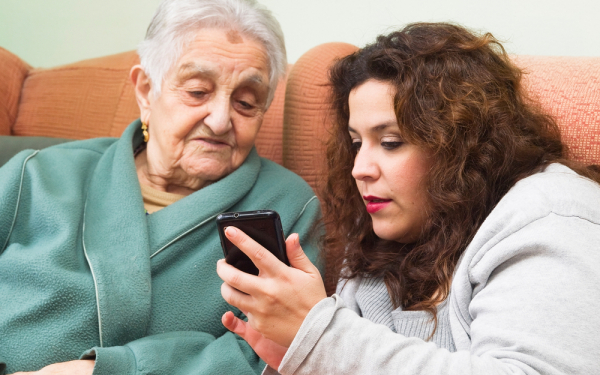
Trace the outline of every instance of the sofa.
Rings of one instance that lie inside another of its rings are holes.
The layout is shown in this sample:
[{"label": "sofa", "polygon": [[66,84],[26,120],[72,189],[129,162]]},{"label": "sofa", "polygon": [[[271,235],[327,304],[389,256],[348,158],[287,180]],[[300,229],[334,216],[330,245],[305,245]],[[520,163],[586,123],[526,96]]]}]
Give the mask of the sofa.
[{"label": "sofa", "polygon": [[[40,148],[73,139],[84,139],[94,137],[118,137],[129,123],[140,115],[129,79],[130,68],[139,61],[137,54],[133,51],[82,61],[52,68],[33,68],[9,51],[0,47],[0,165],[22,148]],[[327,68],[335,59],[353,52],[358,47],[340,42],[319,45],[308,51],[289,68],[287,79],[279,83],[273,103],[267,112],[256,142],[258,153],[300,174],[317,192],[321,182],[324,146],[331,118],[327,103]],[[531,93],[558,121],[564,138],[569,147],[569,158],[591,164],[600,164],[600,57],[561,57],[515,56],[514,61],[526,71],[525,82]]]}]

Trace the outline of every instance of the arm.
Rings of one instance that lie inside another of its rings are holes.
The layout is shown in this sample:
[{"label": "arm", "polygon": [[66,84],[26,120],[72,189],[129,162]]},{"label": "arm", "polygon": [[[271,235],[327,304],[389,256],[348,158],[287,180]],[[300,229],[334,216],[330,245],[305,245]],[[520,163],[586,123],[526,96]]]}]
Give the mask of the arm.
[{"label": "arm", "polygon": [[21,188],[22,179],[24,172],[24,168],[28,160],[36,155],[38,151],[26,150],[21,152],[0,168],[0,256],[7,246],[16,215]]},{"label": "arm", "polygon": [[220,337],[216,338],[206,333],[186,331],[187,332],[171,332],[149,336],[134,341],[122,346],[102,348],[94,348],[83,354],[82,359],[96,359],[94,374],[136,374],[145,373],[170,374],[195,374],[199,373],[214,374],[220,373],[227,374],[259,374],[264,365],[252,350],[247,343],[232,333],[227,333]]},{"label": "arm", "polygon": [[[233,333],[227,333],[219,337],[214,337],[208,334],[200,332],[173,332],[146,337],[120,347],[104,348],[96,348],[86,354],[83,358],[96,357],[96,368],[94,374],[123,373],[132,373],[136,370],[151,369],[156,373],[181,374],[200,373],[246,374],[259,373],[265,365],[252,350],[248,343]],[[306,204],[293,222],[291,230],[297,232],[309,244],[314,243],[312,230],[313,225],[320,215],[319,202],[315,198]],[[317,255],[317,247],[308,245],[307,251],[314,260]],[[227,314],[232,318],[245,324],[243,314],[238,311],[235,318],[231,312]],[[217,320],[214,324],[222,324]]]},{"label": "arm", "polygon": [[[596,372],[597,360],[595,355],[600,347],[596,333],[600,327],[600,322],[595,311],[600,297],[598,267],[600,257],[591,251],[599,239],[598,225],[578,218],[569,218],[553,215],[532,223],[497,243],[467,255],[463,275],[458,269],[454,282],[474,286],[469,292],[453,285],[450,303],[458,310],[472,319],[467,329],[471,339],[470,345],[454,354],[418,339],[402,337],[359,317],[345,308],[339,299],[327,299],[313,310],[298,334],[299,341],[292,344],[280,368],[281,373],[304,374],[316,370],[332,374],[350,368],[358,373],[371,373],[374,369],[383,374],[405,373],[419,374],[565,374]],[[473,296],[464,309],[457,308],[462,294]]]},{"label": "arm", "polygon": [[[18,210],[23,187],[23,178],[25,178],[25,167],[28,161],[37,155],[38,151],[32,150],[25,150],[20,152],[12,158],[0,168],[0,257],[8,245]],[[74,374],[91,374],[94,365],[92,361],[75,361],[58,363],[47,366],[36,372],[27,372],[27,374],[36,374],[44,375],[73,373]],[[5,373],[6,365],[0,357],[0,375]],[[22,372],[14,373],[15,374],[26,374]]]},{"label": "arm", "polygon": [[[82,360],[55,363],[44,367],[33,373],[44,374],[92,374],[132,374],[145,373],[149,371],[166,374],[191,374],[200,371],[211,373],[258,374],[264,365],[250,348],[248,344],[231,333],[225,333],[221,338],[200,332],[173,332],[165,334],[146,337],[118,347],[94,348],[82,356]],[[18,204],[22,176],[25,164],[35,152],[29,150],[21,153],[0,169],[0,257],[10,238],[10,234]],[[5,366],[0,355],[0,373],[4,373]],[[213,324],[221,324],[217,320]]]},{"label": "arm", "polygon": [[[0,257],[8,245],[8,243],[16,215],[16,211],[18,206],[18,199],[21,186],[21,178],[23,174],[23,170],[27,160],[35,154],[36,151],[28,150],[21,152],[12,158],[0,168]],[[0,356],[0,374],[4,374],[6,367],[5,359]]]},{"label": "arm", "polygon": [[[453,333],[463,328],[470,337],[470,344],[454,354],[416,338],[407,338],[360,317],[346,307],[338,297],[323,299],[311,309],[299,330],[293,332],[294,338],[279,368],[281,374],[341,373],[424,374],[550,374],[595,373],[600,342],[597,336],[600,326],[596,311],[600,304],[600,275],[596,268],[600,261],[600,254],[594,250],[600,242],[599,225],[579,218],[550,215],[528,225],[498,242],[472,251],[464,260],[456,274],[450,298],[452,313],[469,317],[468,325],[461,327],[453,326]],[[233,301],[242,305],[252,314],[259,302],[231,294]],[[273,334],[273,328],[255,324],[257,330],[270,333],[275,342],[288,336]],[[265,292],[257,283],[244,290],[253,296]],[[295,296],[296,303],[309,301],[306,297]],[[239,279],[239,286],[243,287],[252,281]],[[256,257],[258,262],[268,263],[266,257]]]}]

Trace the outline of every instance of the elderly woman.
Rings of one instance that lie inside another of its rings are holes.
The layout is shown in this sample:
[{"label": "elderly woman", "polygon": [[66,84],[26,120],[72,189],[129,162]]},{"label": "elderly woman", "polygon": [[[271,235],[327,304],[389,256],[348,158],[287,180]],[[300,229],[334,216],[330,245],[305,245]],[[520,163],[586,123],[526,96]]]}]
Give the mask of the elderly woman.
[{"label": "elderly woman", "polygon": [[[288,254],[293,268],[288,268],[254,244],[242,246],[261,271],[260,276],[244,275],[220,260],[217,270],[225,282],[222,293],[229,302],[248,313],[248,324],[227,313],[223,323],[246,338],[272,367],[266,372],[286,374],[482,374],[597,374],[599,362],[600,254],[600,176],[581,165],[565,159],[565,151],[556,122],[529,100],[521,81],[521,73],[491,34],[477,35],[459,26],[446,24],[414,24],[390,34],[338,62],[331,70],[333,105],[337,119],[328,148],[328,181],[324,196],[328,229],[324,248],[329,267],[339,281],[337,294],[327,298],[317,270],[302,254],[298,242],[288,243]],[[231,228],[226,231],[231,241],[242,245],[244,234]]]},{"label": "elderly woman", "polygon": [[120,139],[97,139],[75,142],[39,151],[25,151],[14,157],[0,171],[0,373],[35,371],[41,374],[136,374],[141,373],[178,374],[199,373],[248,374],[259,372],[263,365],[247,343],[225,329],[219,320],[231,307],[221,298],[215,266],[222,252],[214,218],[221,212],[266,209],[279,211],[285,233],[297,232],[305,243],[309,241],[309,230],[319,216],[319,203],[306,183],[299,177],[272,162],[259,157],[253,145],[276,86],[286,69],[285,50],[280,26],[267,10],[250,0],[165,0],[160,6],[139,49],[142,64],[133,68],[131,74],[142,117],[130,125]]}]

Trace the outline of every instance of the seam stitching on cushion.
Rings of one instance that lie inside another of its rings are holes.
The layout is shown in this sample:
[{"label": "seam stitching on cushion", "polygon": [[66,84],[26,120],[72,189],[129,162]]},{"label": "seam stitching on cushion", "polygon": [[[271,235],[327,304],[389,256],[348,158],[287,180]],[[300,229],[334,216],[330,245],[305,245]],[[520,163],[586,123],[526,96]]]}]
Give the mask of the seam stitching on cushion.
[{"label": "seam stitching on cushion", "polygon": [[15,210],[10,230],[9,231],[5,242],[2,248],[0,250],[1,254],[5,249],[8,244],[11,235],[14,228],[18,213],[18,209],[20,204],[20,200],[23,187],[24,175],[25,168],[28,161],[36,155],[40,150],[36,150],[24,160],[21,173],[21,177],[19,187],[19,191],[15,207]]},{"label": "seam stitching on cushion", "polygon": [[23,77],[23,78],[19,92],[18,96],[17,105],[17,110],[15,114],[15,116],[10,125],[10,135],[14,135],[14,127],[18,120],[20,116],[22,108],[21,103],[23,97],[23,93],[27,80],[31,77],[32,73],[32,68],[30,68]]},{"label": "seam stitching on cushion", "polygon": [[127,82],[125,81],[126,82],[122,82],[120,92],[119,99],[112,117],[111,123],[109,131],[109,134],[112,134],[115,127],[115,119],[116,119],[120,109],[122,105],[123,97],[125,90]]},{"label": "seam stitching on cushion", "polygon": [[[112,134],[115,126],[115,120],[120,109],[121,109],[123,101],[123,98],[128,82],[127,76],[125,80],[122,84],[119,97],[119,100],[117,104],[116,109],[113,115],[112,122],[110,127],[109,134]],[[132,62],[132,64],[135,63],[135,59],[137,55],[137,53],[136,53]],[[135,93],[135,87],[134,89],[134,95]],[[131,66],[129,70],[130,71],[131,70]]]}]

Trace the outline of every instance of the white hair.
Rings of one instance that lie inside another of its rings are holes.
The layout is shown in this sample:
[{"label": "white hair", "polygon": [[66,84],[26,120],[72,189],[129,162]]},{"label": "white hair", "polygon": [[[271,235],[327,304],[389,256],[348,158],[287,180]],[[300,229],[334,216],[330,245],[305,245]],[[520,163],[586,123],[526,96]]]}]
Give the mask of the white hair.
[{"label": "white hair", "polygon": [[272,100],[279,80],[285,75],[287,66],[286,52],[283,33],[279,24],[270,11],[255,0],[163,0],[159,6],[149,26],[144,41],[139,44],[138,51],[142,67],[152,83],[153,92],[156,96],[160,95],[162,83],[167,73],[179,59],[183,51],[194,38],[199,29],[206,28],[216,28],[233,29],[262,43],[265,48],[269,62],[269,92],[267,100],[267,109]]}]

